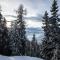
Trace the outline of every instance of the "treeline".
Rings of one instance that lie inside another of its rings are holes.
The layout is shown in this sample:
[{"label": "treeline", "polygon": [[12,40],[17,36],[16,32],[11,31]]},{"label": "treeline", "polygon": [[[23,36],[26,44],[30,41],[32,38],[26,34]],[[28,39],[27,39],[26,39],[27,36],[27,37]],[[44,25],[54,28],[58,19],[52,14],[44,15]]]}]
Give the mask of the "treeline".
[{"label": "treeline", "polygon": [[37,40],[35,36],[35,34],[33,34],[32,41],[29,41],[29,39],[27,39],[26,32],[25,22],[23,18],[23,16],[25,13],[23,6],[24,5],[20,5],[19,9],[17,11],[17,17],[16,21],[15,21],[11,24],[11,28],[7,28],[6,24],[7,20],[6,21],[5,16],[4,18],[2,14],[0,10],[0,53],[1,55],[12,56],[20,56],[24,55],[25,56],[29,56],[40,57],[40,46],[37,42]]}]

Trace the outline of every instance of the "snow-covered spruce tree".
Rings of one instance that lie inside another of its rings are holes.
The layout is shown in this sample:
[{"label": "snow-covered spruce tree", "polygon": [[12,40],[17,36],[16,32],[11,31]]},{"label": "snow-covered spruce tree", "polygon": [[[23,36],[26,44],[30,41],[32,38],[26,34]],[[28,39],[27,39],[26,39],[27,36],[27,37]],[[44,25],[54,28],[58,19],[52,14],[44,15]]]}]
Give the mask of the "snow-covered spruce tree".
[{"label": "snow-covered spruce tree", "polygon": [[[47,36],[45,35],[47,37],[48,37],[47,40],[45,39],[42,44],[43,45],[43,48],[42,49],[44,54],[45,54],[45,56],[43,55],[47,60],[50,60],[53,59],[54,60],[54,59],[52,58],[55,53],[53,51],[56,50],[56,43],[58,46],[60,46],[59,42],[60,43],[60,41],[59,41],[59,36],[60,36],[59,32],[60,28],[58,27],[58,20],[59,20],[58,15],[57,13],[58,11],[57,1],[55,0],[53,1],[52,8],[51,8],[51,14],[53,15],[49,18],[49,25],[48,26],[49,26],[49,29],[46,30],[49,31],[49,33],[46,32],[45,30],[45,33],[47,33]],[[46,28],[44,30],[46,29]],[[47,41],[47,40],[49,40]],[[46,19],[45,19],[46,20]],[[45,25],[46,25],[46,24]],[[57,57],[57,56],[56,56]]]},{"label": "snow-covered spruce tree", "polygon": [[44,29],[46,40],[49,40],[49,19],[48,12],[46,10],[43,18],[43,20],[44,28],[43,26]]},{"label": "snow-covered spruce tree", "polygon": [[52,38],[56,45],[57,42],[58,44],[58,37],[57,39],[59,31],[58,22],[59,18],[58,17],[58,11],[57,0],[54,0],[52,6],[51,11],[51,15],[52,15],[50,19],[51,29],[51,34]]},{"label": "snow-covered spruce tree", "polygon": [[44,15],[43,20],[44,28],[43,26],[44,30],[44,36],[45,36],[42,42],[42,50],[41,48],[42,57],[46,59],[50,59],[52,55],[52,51],[51,53],[52,49],[52,42],[50,38],[50,30],[49,21],[49,17],[47,11],[46,11]]},{"label": "snow-covered spruce tree", "polygon": [[21,53],[21,55],[25,55],[25,46],[26,36],[25,25],[25,21],[23,19],[24,10],[23,9],[23,5],[20,5],[18,10],[18,14],[17,19],[18,22],[17,22],[19,26],[18,28],[19,38],[20,36],[19,42],[21,42],[22,48],[19,46],[18,48]]},{"label": "snow-covered spruce tree", "polygon": [[[56,44],[58,46],[60,46],[60,41],[59,36],[60,38],[60,32],[59,31],[60,29],[58,23],[59,18],[58,13],[58,11],[57,0],[54,0],[52,6],[51,11],[51,15],[52,15],[50,19],[51,29],[50,27],[51,32],[50,36],[51,34],[51,40],[52,38],[53,45],[55,48],[53,48],[54,51],[56,49]],[[59,54],[58,53],[58,55],[59,55]],[[56,55],[56,57],[57,57],[57,56]],[[59,57],[58,56],[58,58],[59,58]],[[57,60],[58,60],[58,59],[57,58]]]},{"label": "snow-covered spruce tree", "polygon": [[2,15],[0,11],[0,54],[5,55],[10,55],[11,53],[11,51],[9,45],[9,41],[8,30],[6,26],[6,20]]},{"label": "snow-covered spruce tree", "polygon": [[31,56],[35,56],[36,58],[37,54],[37,41],[34,33],[32,38],[31,45],[32,43],[31,50]]},{"label": "snow-covered spruce tree", "polygon": [[30,49],[31,45],[31,41],[27,40],[26,39],[26,44],[25,51],[25,55],[30,56],[31,56],[31,47]]},{"label": "snow-covered spruce tree", "polygon": [[16,23],[15,21],[14,26],[10,27],[12,28],[9,34],[10,38],[10,49],[12,50],[12,54],[10,54],[14,56],[17,55],[21,55],[18,48],[19,44],[21,47],[21,42],[19,42],[20,37],[19,36],[17,28],[17,21]]}]

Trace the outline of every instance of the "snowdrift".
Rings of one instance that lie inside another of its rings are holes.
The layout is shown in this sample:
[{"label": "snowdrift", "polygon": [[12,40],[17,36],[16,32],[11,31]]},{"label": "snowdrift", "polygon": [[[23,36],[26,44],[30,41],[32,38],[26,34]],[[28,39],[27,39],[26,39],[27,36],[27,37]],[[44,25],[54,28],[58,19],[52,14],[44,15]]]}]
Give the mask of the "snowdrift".
[{"label": "snowdrift", "polygon": [[0,60],[44,60],[42,59],[33,57],[25,56],[10,56],[12,57],[2,56],[0,54]]}]

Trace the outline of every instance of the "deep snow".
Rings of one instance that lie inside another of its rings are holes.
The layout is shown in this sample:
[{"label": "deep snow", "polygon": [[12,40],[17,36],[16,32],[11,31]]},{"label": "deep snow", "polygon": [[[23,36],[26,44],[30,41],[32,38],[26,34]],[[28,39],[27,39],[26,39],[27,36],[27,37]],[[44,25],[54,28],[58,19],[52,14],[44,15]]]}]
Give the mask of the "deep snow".
[{"label": "deep snow", "polygon": [[0,54],[0,60],[44,60],[39,58],[34,57],[24,56],[10,56],[12,57],[2,56]]}]

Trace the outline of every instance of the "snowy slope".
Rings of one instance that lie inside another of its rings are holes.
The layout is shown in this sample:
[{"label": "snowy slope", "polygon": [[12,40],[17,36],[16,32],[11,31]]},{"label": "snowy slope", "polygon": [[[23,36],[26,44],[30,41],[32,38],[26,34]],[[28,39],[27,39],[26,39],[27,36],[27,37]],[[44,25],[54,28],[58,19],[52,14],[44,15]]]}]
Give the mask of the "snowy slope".
[{"label": "snowy slope", "polygon": [[11,60],[7,57],[5,56],[1,56],[0,54],[0,60]]},{"label": "snowy slope", "polygon": [[25,56],[15,56],[11,57],[3,56],[0,55],[0,60],[44,60],[42,59],[33,57]]}]

